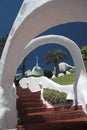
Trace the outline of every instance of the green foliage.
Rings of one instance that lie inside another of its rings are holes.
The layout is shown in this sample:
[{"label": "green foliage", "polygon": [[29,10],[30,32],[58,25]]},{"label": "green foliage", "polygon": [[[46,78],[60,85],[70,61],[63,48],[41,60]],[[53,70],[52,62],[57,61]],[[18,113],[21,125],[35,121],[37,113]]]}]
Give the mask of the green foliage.
[{"label": "green foliage", "polygon": [[27,76],[29,77],[33,76],[34,77],[40,77],[44,75],[30,75],[32,76]]},{"label": "green foliage", "polygon": [[66,53],[64,51],[60,50],[49,50],[45,56],[47,60],[47,63],[50,64],[51,63],[55,65],[57,63],[59,62],[57,61],[64,60],[66,57]]},{"label": "green foliage", "polygon": [[44,99],[50,103],[52,105],[56,105],[60,104],[64,105],[67,104],[66,98],[67,96],[67,94],[63,92],[59,92],[58,90],[54,90],[45,88],[43,92]]},{"label": "green foliage", "polygon": [[44,76],[47,76],[45,77],[51,78],[53,74],[51,74],[53,73],[47,70],[44,70]]},{"label": "green foliage", "polygon": [[52,80],[57,83],[63,85],[73,84],[75,81],[75,77],[76,79],[75,73],[71,73],[73,74],[68,74],[60,77],[54,78]]},{"label": "green foliage", "polygon": [[19,86],[19,81],[20,79],[17,80],[15,76],[14,81],[15,85],[18,86]]},{"label": "green foliage", "polygon": [[81,52],[83,57],[83,60],[87,60],[87,46],[86,45],[81,48]]},{"label": "green foliage", "polygon": [[59,62],[60,61],[64,61],[67,56],[65,52],[61,50],[49,50],[45,56],[46,60],[47,60],[47,64],[54,64],[52,65],[56,68],[56,72],[55,76],[58,77],[59,69],[58,61]]},{"label": "green foliage", "polygon": [[8,35],[6,34],[1,38],[0,39],[0,57],[1,57],[3,49],[5,45]]},{"label": "green foliage", "polygon": [[23,71],[22,72],[22,77],[25,77],[26,76],[25,71],[26,73],[26,64],[27,58],[25,57],[18,69],[19,70]]},{"label": "green foliage", "polygon": [[86,69],[87,71],[87,45],[86,45],[82,47],[81,50],[82,55]]}]

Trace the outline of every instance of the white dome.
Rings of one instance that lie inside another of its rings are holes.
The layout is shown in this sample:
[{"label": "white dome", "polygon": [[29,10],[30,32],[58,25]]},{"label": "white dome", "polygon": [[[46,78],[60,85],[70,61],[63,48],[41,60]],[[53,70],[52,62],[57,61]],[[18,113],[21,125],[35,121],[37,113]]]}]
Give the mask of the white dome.
[{"label": "white dome", "polygon": [[32,73],[38,75],[36,74],[40,75],[38,74],[43,74],[43,70],[40,66],[36,66],[32,69]]},{"label": "white dome", "polygon": [[36,57],[36,64],[33,68],[32,70],[32,74],[38,75],[42,75],[43,74],[43,70],[38,64],[38,57]]}]

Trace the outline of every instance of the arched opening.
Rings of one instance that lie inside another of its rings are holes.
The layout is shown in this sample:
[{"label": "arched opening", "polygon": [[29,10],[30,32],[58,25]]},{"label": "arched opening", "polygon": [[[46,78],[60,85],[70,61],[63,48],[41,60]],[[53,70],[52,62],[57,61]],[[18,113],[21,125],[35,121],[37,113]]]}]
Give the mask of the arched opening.
[{"label": "arched opening", "polygon": [[[49,35],[45,36],[42,36],[34,39],[28,44],[27,45],[25,48],[21,58],[23,58],[24,55],[24,58],[27,54],[31,52],[36,48],[42,45],[43,43],[43,45],[48,43],[49,45],[51,42],[65,46],[70,52],[72,55],[72,57],[76,67],[76,72],[77,76],[76,74],[77,77],[76,82],[77,84],[77,79],[79,79],[79,77],[81,74],[81,73],[85,72],[84,66],[80,51],[77,45],[71,40],[65,37],[56,35]],[[75,93],[77,97],[77,86],[73,86],[75,87]],[[78,59],[79,63],[76,62],[77,58],[78,57]],[[79,66],[80,63],[80,68]],[[77,57],[76,56],[77,54]]]},{"label": "arched opening", "polygon": [[[69,51],[63,46],[58,44],[52,43],[48,43],[50,44],[39,45],[41,46],[37,47],[29,53],[26,57],[25,64],[24,62],[25,66],[25,75],[26,77],[29,76],[33,75],[32,70],[36,64],[36,59],[38,56],[38,65],[42,68],[43,72],[46,71],[48,71],[52,73],[53,76],[54,66],[51,62],[51,64],[47,64],[46,56],[47,52],[57,50],[61,50],[66,53],[66,57],[65,60],[58,60],[58,65],[60,62],[60,66],[64,63],[66,63],[67,68],[69,64],[70,65],[73,67],[74,65],[73,60],[71,56]],[[18,75],[19,79],[23,74],[23,69],[21,69],[23,65],[23,61],[24,61],[23,59],[21,66],[19,66],[19,69],[18,67],[16,78]],[[73,72],[74,71],[68,71],[68,67],[66,71],[66,73],[69,74]],[[61,69],[60,72],[59,76],[64,75],[63,71]],[[43,74],[44,76],[44,73]]]},{"label": "arched opening", "polygon": [[[48,36],[44,36],[33,39],[30,43],[29,41],[29,45],[28,43],[27,45],[24,49],[24,53],[23,51],[22,56],[20,60],[21,62],[23,58],[24,60],[24,57],[34,49],[39,46],[42,45],[53,42],[54,43],[62,45],[67,48],[70,52],[71,55],[73,59],[76,70],[76,80],[74,85],[74,89],[76,102],[77,102],[77,86],[78,80],[80,76],[80,75],[84,73],[85,75],[85,69],[83,61],[80,50],[76,44],[71,40],[63,36],[53,35],[46,35]],[[77,60],[77,56],[78,58],[78,63]]]},{"label": "arched opening", "polygon": [[[77,1],[73,1],[76,3],[74,3],[68,0],[65,5],[63,2],[56,0],[53,1],[49,0],[45,0],[47,1],[42,1],[39,3],[35,1],[30,2],[26,1],[24,1],[22,6],[16,19],[10,33],[8,38],[6,47],[5,48],[1,59],[1,63],[4,65],[1,70],[1,76],[2,74],[0,81],[2,87],[2,83],[3,85],[4,86],[12,86],[13,81],[15,73],[16,70],[19,64],[21,54],[28,42],[32,41],[31,40],[42,32],[49,28],[59,24],[76,21],[82,21],[86,22],[87,20],[85,16],[86,16],[86,2],[81,0],[79,6]],[[10,58],[14,53],[15,57],[16,58],[11,60],[11,61],[13,64],[14,65],[10,67]],[[58,8],[58,5],[60,5],[60,7],[63,7],[63,11],[62,8]],[[26,5],[30,4],[29,9]],[[8,57],[8,62],[6,62],[6,58]],[[15,51],[16,49],[16,55],[15,55]],[[26,11],[24,11],[25,9],[26,7]],[[30,33],[31,31],[32,29],[32,33]],[[17,45],[21,44],[20,45],[20,46]],[[8,76],[9,78],[9,79],[7,78]],[[48,10],[49,7],[49,12]],[[14,49],[12,49],[13,47]],[[35,4],[36,3],[38,4]],[[32,6],[33,5],[35,6]],[[6,69],[7,68],[9,69]]]},{"label": "arched opening", "polygon": [[[28,53],[29,53],[37,47],[45,44],[53,42],[54,43],[62,45],[69,50],[70,53],[73,59],[76,69],[76,73],[77,77],[76,77],[78,80],[79,75],[81,72],[79,71],[83,70],[81,71],[85,71],[85,70],[82,57],[81,54],[81,53],[78,47],[75,43],[76,42],[74,42],[71,40],[62,36],[54,35],[46,35],[48,36],[43,36],[36,38],[29,43],[24,49],[24,52],[22,53],[20,61],[21,61],[25,58],[23,57],[26,57]],[[76,63],[77,60],[76,55],[78,55],[79,59],[78,61],[81,68],[79,69],[77,61]]]},{"label": "arched opening", "polygon": [[[77,94],[77,84],[79,76],[80,76],[81,78],[86,77],[84,65],[82,59],[83,58],[79,56],[80,52],[77,46],[74,46],[74,42],[69,39],[62,37],[60,37],[56,38],[55,36],[51,36],[51,40],[49,36],[48,35],[48,40],[45,41],[45,43],[44,43],[44,39],[45,37],[42,39],[37,40],[32,42],[31,40],[42,32],[49,28],[54,26],[60,24],[72,21],[82,21],[87,22],[87,17],[85,17],[86,15],[87,2],[85,1],[80,0],[78,4],[78,1],[74,0],[74,2],[69,0],[65,3],[63,1],[57,0],[47,0],[39,2],[38,0],[31,1],[25,0],[23,3],[22,8],[21,8],[13,26],[6,43],[6,45],[1,58],[1,71],[0,76],[1,74],[0,81],[0,85],[2,89],[4,89],[5,94],[1,96],[3,100],[2,107],[3,109],[4,107],[4,102],[6,102],[5,99],[9,102],[6,105],[7,109],[3,112],[7,112],[7,110],[10,106],[10,110],[7,116],[8,121],[3,119],[5,121],[0,120],[0,124],[1,122],[5,122],[6,123],[2,125],[1,123],[1,128],[13,128],[16,127],[16,123],[16,117],[12,116],[13,113],[16,113],[16,110],[13,108],[14,104],[11,98],[12,97],[9,93],[10,89],[12,86],[15,73],[19,64],[25,56],[27,52],[26,50],[28,45],[29,47],[28,52],[30,52],[35,48],[40,45],[43,44],[47,43],[49,41],[56,43],[60,43],[67,48],[70,52],[73,58],[74,63],[76,68],[76,78],[75,91]],[[86,103],[87,103],[86,98],[87,97],[86,94],[82,93],[84,91],[81,91],[81,86],[79,89],[80,91],[81,96],[82,94],[82,101],[85,111],[87,111],[85,107]],[[34,44],[34,42],[38,42],[38,45],[36,44]],[[1,119],[3,118],[3,115],[0,115]],[[12,57],[12,55],[15,55],[15,58]],[[83,85],[82,84],[79,83],[79,86]],[[84,82],[84,86],[86,86],[85,84],[87,83]],[[25,5],[29,4],[29,7]],[[15,122],[12,122],[12,118]],[[81,77],[81,75],[82,73],[83,77]],[[69,43],[73,43],[72,45]],[[26,44],[29,43],[29,45]],[[10,124],[11,122],[13,123],[11,124]],[[6,126],[4,127],[3,125],[4,125]],[[59,8],[58,6],[59,4]],[[32,34],[31,32],[32,30]],[[15,51],[16,49],[16,53]],[[77,53],[77,57],[76,56]],[[78,65],[79,63],[79,67]]]}]

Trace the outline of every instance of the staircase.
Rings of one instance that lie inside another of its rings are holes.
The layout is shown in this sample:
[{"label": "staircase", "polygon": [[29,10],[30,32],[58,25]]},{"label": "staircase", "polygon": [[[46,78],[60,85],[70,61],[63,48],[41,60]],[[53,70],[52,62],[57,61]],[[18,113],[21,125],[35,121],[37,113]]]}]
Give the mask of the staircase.
[{"label": "staircase", "polygon": [[25,89],[20,88],[22,87],[17,87],[17,94],[19,97],[17,101],[18,119],[18,123],[17,130],[50,130],[69,130],[78,130],[76,129],[82,130],[86,130],[87,128],[87,118],[85,114],[82,110],[82,107],[80,106],[78,106],[78,108],[73,106],[71,107],[64,107],[60,108],[60,107],[51,108],[47,108],[45,104],[43,104],[43,102],[40,98],[41,91],[33,93],[27,88]]}]

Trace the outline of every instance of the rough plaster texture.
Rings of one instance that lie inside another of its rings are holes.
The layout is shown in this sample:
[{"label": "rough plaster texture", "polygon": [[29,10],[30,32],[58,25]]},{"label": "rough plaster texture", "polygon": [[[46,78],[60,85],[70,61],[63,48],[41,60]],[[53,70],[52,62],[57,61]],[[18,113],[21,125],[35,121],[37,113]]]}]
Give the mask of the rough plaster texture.
[{"label": "rough plaster texture", "polygon": [[[74,102],[74,96],[73,85],[61,85],[56,83],[44,76],[40,76],[42,77],[34,77],[22,78],[19,83],[21,84],[19,85],[23,88],[27,88],[28,87],[29,88],[31,92],[36,92],[41,90],[42,92],[43,90],[43,88],[47,88],[60,91],[61,92],[65,92],[67,95],[67,99],[72,99]],[[43,100],[44,102],[43,93],[41,93],[41,97]]]},{"label": "rough plaster texture", "polygon": [[[87,22],[87,16],[86,18],[87,8],[87,1],[85,0],[65,0],[67,1],[63,0],[24,0],[24,1],[20,10],[10,32],[7,40],[6,45],[3,52],[0,63],[0,92],[1,98],[0,107],[1,105],[0,112],[0,128],[3,129],[5,128],[3,127],[9,128],[16,127],[16,111],[15,109],[16,95],[14,101],[12,100],[12,96],[11,87],[12,87],[15,74],[20,62],[24,49],[29,42],[35,37],[39,34],[47,29],[56,25],[74,21]],[[75,91],[79,92],[77,96],[77,97],[80,96],[82,101],[83,101],[83,104],[85,112],[86,112],[86,105],[87,101],[86,90],[86,86],[85,86],[87,83],[86,79],[86,74],[84,68],[83,62],[81,61],[79,67],[80,65],[80,70],[79,68],[75,62],[74,61],[75,64],[77,77],[75,85],[74,85],[76,90]],[[11,57],[15,54],[15,58]],[[83,89],[82,89],[82,85],[85,88]],[[13,119],[14,121],[15,122],[11,123]],[[76,52],[75,52],[76,54],[78,53]],[[78,59],[77,62],[79,62]],[[8,111],[9,108],[9,113]],[[12,117],[11,115],[12,112]],[[3,111],[4,109],[4,113]]]},{"label": "rough plaster texture", "polygon": [[[74,64],[75,66],[76,76],[76,80],[73,86],[73,90],[75,95],[74,96],[74,102],[76,105],[81,104],[82,104],[83,108],[83,109],[87,114],[86,109],[86,90],[87,76],[85,68],[82,57],[81,53],[79,48],[74,41],[70,40],[70,39],[63,36],[57,35],[46,35],[48,36],[43,36],[36,38],[32,40],[27,45],[24,49],[24,53],[23,51],[22,56],[20,59],[21,62],[27,54],[28,54],[37,47],[41,45],[50,43],[54,43],[62,45],[68,49],[73,59]],[[81,88],[83,82],[85,83],[84,88],[83,90],[83,88],[82,86]],[[83,79],[85,80],[79,80],[82,79],[83,76],[84,77]],[[85,91],[83,95],[83,93],[84,89]],[[69,95],[72,95],[70,92]],[[79,81],[80,83],[81,85],[79,85]],[[55,86],[54,84],[53,88]],[[48,87],[49,89],[49,84]],[[26,81],[25,82],[26,84]]]}]

